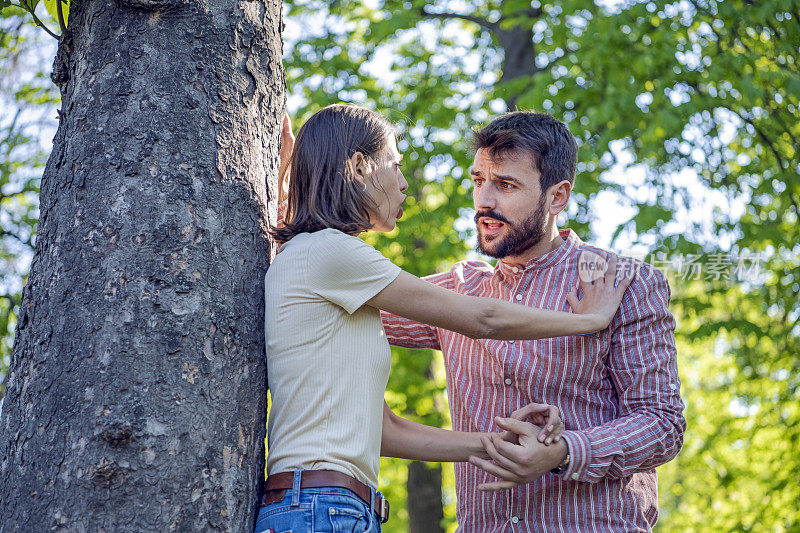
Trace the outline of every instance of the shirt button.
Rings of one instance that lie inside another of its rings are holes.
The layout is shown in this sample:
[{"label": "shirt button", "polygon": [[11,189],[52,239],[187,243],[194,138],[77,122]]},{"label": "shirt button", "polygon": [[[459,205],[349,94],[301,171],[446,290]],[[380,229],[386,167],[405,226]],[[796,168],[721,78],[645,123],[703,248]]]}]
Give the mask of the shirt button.
[{"label": "shirt button", "polygon": [[577,480],[579,478],[579,474],[576,472],[572,474],[571,477],[573,480]]},{"label": "shirt button", "polygon": [[517,294],[515,297],[516,300],[518,301],[522,300],[523,297],[522,294]]},{"label": "shirt button", "polygon": [[505,384],[510,386],[512,384],[512,380],[510,378],[506,378],[505,380]]},{"label": "shirt button", "polygon": [[520,270],[516,267],[512,267],[511,269],[513,273],[516,273]]},{"label": "shirt button", "polygon": [[676,390],[677,386],[673,383],[672,382],[669,386],[671,390]]},{"label": "shirt button", "polygon": [[519,522],[519,518],[516,516],[512,516],[510,520],[513,524],[517,524]]},{"label": "shirt button", "polygon": [[510,340],[508,341],[510,344],[514,344],[515,342],[515,340]]}]

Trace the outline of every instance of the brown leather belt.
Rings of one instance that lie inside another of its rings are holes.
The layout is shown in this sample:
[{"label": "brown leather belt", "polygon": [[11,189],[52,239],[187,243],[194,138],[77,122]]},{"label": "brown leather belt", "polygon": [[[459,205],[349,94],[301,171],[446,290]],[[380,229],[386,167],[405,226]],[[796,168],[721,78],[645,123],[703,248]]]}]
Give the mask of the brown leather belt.
[{"label": "brown leather belt", "polygon": [[[348,489],[354,493],[369,506],[372,492],[370,487],[350,476],[340,472],[329,470],[304,470],[301,475],[301,488],[339,487]],[[264,489],[261,505],[267,505],[283,499],[283,493],[276,500],[277,494],[268,494],[273,491],[284,491],[293,487],[294,472],[283,472],[268,476]],[[376,492],[374,511],[383,523],[387,522],[389,514],[389,502]]]}]

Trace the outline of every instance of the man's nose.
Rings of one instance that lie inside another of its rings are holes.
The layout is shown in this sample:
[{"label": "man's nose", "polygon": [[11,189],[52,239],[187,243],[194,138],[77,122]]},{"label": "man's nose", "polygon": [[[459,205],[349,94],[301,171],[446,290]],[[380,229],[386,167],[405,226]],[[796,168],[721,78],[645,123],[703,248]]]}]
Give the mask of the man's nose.
[{"label": "man's nose", "polygon": [[489,189],[492,189],[484,184],[484,186],[475,189],[473,196],[475,210],[493,210],[496,206],[496,201],[494,193]]},{"label": "man's nose", "polygon": [[408,183],[404,176],[405,175],[403,175],[400,182],[400,190],[401,192],[405,191],[408,187]]}]

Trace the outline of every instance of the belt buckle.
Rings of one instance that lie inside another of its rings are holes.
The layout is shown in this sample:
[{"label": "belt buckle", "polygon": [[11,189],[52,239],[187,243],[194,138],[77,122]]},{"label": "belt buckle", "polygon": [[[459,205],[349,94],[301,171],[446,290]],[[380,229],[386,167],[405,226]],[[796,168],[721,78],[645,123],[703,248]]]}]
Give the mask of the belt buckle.
[{"label": "belt buckle", "polygon": [[383,524],[387,522],[389,517],[389,510],[390,506],[388,500],[382,497],[380,505],[380,515],[381,523]]}]

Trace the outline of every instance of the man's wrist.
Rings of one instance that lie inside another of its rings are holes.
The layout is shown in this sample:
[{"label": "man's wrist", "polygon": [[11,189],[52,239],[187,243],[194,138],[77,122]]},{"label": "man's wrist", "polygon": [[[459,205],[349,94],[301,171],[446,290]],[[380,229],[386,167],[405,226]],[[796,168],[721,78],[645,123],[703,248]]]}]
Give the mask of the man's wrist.
[{"label": "man's wrist", "polygon": [[588,469],[591,462],[591,444],[587,436],[583,432],[576,430],[565,430],[561,438],[568,447],[570,456],[570,463],[563,474],[559,477],[573,481],[589,481]]},{"label": "man's wrist", "polygon": [[569,447],[568,443],[564,439],[560,439],[555,445],[563,452],[559,455],[560,459],[559,462],[549,471],[553,473],[559,475],[563,474],[569,466],[571,458],[570,459]]}]

